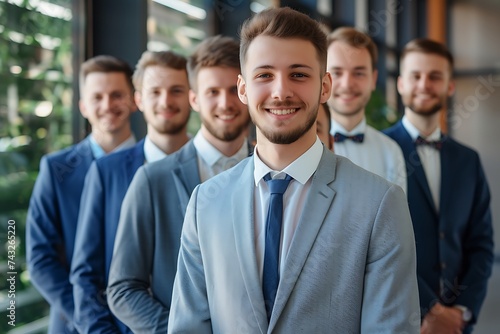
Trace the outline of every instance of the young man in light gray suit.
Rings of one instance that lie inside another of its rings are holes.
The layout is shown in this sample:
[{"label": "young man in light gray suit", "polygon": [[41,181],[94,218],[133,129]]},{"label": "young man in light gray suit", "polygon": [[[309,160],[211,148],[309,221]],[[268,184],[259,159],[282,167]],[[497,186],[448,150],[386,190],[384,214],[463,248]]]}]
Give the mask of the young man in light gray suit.
[{"label": "young man in light gray suit", "polygon": [[200,114],[202,125],[196,137],[177,152],[159,161],[140,168],[136,174],[123,201],[108,282],[108,302],[113,313],[135,333],[157,333],[166,332],[173,282],[175,274],[183,220],[189,197],[195,186],[246,158],[252,150],[246,139],[246,131],[250,121],[247,108],[238,98],[236,83],[239,72],[239,43],[232,38],[217,36],[203,41],[188,59],[188,72],[191,89],[189,96],[192,108]]},{"label": "young man in light gray suit", "polygon": [[[169,333],[419,333],[420,318],[417,287],[414,237],[409,212],[404,193],[400,187],[366,171],[323,147],[317,137],[315,122],[319,104],[327,101],[331,91],[331,76],[326,70],[326,37],[317,23],[305,15],[287,8],[274,8],[257,14],[243,25],[241,33],[240,56],[242,72],[238,79],[238,92],[241,100],[248,105],[251,117],[257,128],[257,144],[254,155],[234,168],[211,179],[197,187],[192,194],[185,217],[169,322]],[[269,191],[274,182],[292,176],[283,198],[281,237],[274,241],[279,250],[278,260],[274,269],[269,266],[268,252],[273,252],[268,236],[275,227],[265,223],[270,196]],[[272,270],[278,271],[278,283],[274,289],[266,289]]]}]

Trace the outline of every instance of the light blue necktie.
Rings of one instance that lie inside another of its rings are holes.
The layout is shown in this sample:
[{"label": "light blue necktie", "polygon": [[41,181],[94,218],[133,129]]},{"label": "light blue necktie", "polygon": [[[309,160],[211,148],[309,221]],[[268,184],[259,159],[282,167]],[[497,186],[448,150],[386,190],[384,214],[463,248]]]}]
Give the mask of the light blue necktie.
[{"label": "light blue necktie", "polygon": [[283,216],[283,195],[287,188],[292,178],[288,175],[283,179],[272,179],[269,173],[263,177],[270,190],[270,197],[268,213],[266,221],[265,252],[264,257],[263,280],[262,286],[268,321],[270,319],[273,308],[279,281],[279,257],[281,233],[281,228]]}]

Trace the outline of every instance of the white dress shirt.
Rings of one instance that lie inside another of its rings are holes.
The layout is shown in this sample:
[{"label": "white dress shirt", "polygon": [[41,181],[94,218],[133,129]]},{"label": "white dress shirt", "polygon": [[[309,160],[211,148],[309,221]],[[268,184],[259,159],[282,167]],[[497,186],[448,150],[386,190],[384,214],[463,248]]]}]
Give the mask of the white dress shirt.
[{"label": "white dress shirt", "polygon": [[270,172],[273,179],[284,179],[286,173],[293,178],[290,182],[283,196],[283,220],[281,234],[281,243],[279,260],[280,262],[280,273],[283,269],[284,263],[297,226],[302,214],[305,203],[311,184],[312,176],[317,169],[323,152],[323,147],[320,140],[317,138],[315,143],[302,155],[281,171],[274,171],[267,166],[258,156],[258,145],[254,152],[254,177],[255,183],[254,202],[255,232],[256,254],[260,277],[262,280],[265,246],[266,222],[270,197],[269,188],[263,177]]},{"label": "white dress shirt", "polygon": [[[441,170],[440,151],[427,145],[417,145],[417,152],[423,167],[435,206],[436,209],[439,213],[440,203]],[[429,136],[425,137],[420,134],[418,129],[403,115],[402,124],[414,142],[419,135],[423,138],[429,141],[441,140],[441,131],[439,127]]]},{"label": "white dress shirt", "polygon": [[147,163],[151,163],[160,160],[165,157],[167,156],[167,154],[159,148],[151,140],[148,136],[146,136],[144,142],[144,148],[145,162]]},{"label": "white dress shirt", "polygon": [[[93,155],[95,159],[97,159],[105,155],[106,155],[106,153],[103,148],[99,145],[95,139],[92,134],[89,137],[90,144]],[[133,147],[136,143],[135,135],[131,135],[131,136],[119,145],[113,149],[110,153],[116,152]]]},{"label": "white dress shirt", "polygon": [[241,148],[233,156],[229,157],[226,156],[206,140],[201,131],[198,132],[193,140],[193,143],[197,152],[198,160],[198,166],[201,182],[203,182],[216,175],[234,166],[249,155],[247,141],[245,140]]},{"label": "white dress shirt", "polygon": [[333,135],[337,132],[342,134],[351,136],[357,134],[364,133],[364,141],[361,143],[356,143],[351,140],[347,139],[342,142],[335,142],[334,147],[334,153],[346,157],[359,166],[388,180],[389,181],[398,185],[406,192],[407,187],[406,168],[404,156],[400,147],[395,141],[381,132],[366,124],[366,119],[364,118],[352,131],[348,131],[338,123],[332,120],[331,133]]}]

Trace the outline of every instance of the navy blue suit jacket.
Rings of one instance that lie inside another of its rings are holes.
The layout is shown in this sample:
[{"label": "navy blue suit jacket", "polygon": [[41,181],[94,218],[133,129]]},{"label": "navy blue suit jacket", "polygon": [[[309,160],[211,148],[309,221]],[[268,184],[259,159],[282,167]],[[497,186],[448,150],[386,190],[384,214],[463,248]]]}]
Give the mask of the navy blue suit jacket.
[{"label": "navy blue suit jacket", "polygon": [[470,309],[474,315],[471,324],[475,322],[486,294],[487,282],[492,270],[493,258],[493,240],[492,221],[490,209],[490,193],[478,153],[445,135],[440,155],[441,161],[441,190],[439,211],[435,208],[428,183],[414,143],[403,125],[399,122],[384,132],[401,146],[406,161],[408,182],[408,200],[415,233],[417,254],[417,270],[422,318],[438,300],[445,305],[461,305]]},{"label": "navy blue suit jacket", "polygon": [[121,204],[134,175],[139,168],[143,165],[145,160],[144,149],[144,139],[133,147],[128,149],[105,156],[95,161],[91,166],[86,177],[84,189],[82,195],[75,246],[70,277],[73,288],[75,307],[74,321],[76,327],[80,333],[132,333],[127,327],[112,315],[107,305],[105,294],[116,232],[119,220]]},{"label": "navy blue suit jacket", "polygon": [[40,164],[40,171],[31,196],[26,225],[26,248],[28,268],[30,273],[31,281],[51,305],[50,316],[49,333],[76,333],[73,322],[74,305],[72,287],[69,281],[70,264],[73,254],[75,236],[81,195],[86,174],[93,160],[94,160],[88,137],[82,142],[58,152],[47,155],[42,158]]}]

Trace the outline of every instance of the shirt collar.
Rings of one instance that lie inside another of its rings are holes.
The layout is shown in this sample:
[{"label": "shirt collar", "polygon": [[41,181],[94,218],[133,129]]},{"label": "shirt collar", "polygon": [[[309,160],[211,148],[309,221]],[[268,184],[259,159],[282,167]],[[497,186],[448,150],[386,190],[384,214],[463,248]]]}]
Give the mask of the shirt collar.
[{"label": "shirt collar", "polygon": [[413,142],[414,141],[416,140],[418,136],[420,136],[427,140],[433,141],[442,139],[441,138],[441,130],[438,126],[432,134],[426,137],[422,136],[417,128],[410,122],[406,116],[403,116],[402,121],[402,123],[404,127],[409,134]]},{"label": "shirt collar", "polygon": [[254,179],[256,187],[260,181],[266,174],[271,173],[271,176],[279,178],[286,173],[299,182],[304,185],[315,172],[320,162],[323,151],[323,146],[317,137],[315,143],[304,153],[281,171],[275,171],[270,168],[262,161],[258,155],[258,145],[254,151]]},{"label": "shirt collar", "polygon": [[344,127],[334,120],[332,118],[331,123],[331,134],[340,133],[344,135],[351,136],[351,135],[364,134],[366,130],[366,120],[364,116],[363,118],[359,124],[354,128],[350,131],[347,131]]},{"label": "shirt collar", "polygon": [[216,148],[205,138],[200,129],[193,140],[193,143],[199,156],[208,166],[212,167],[221,159],[237,158],[240,161],[249,156],[247,140],[245,140],[241,148],[232,157],[227,157]]},{"label": "shirt collar", "polygon": [[[89,136],[89,140],[92,152],[95,159],[97,159],[105,155],[106,155],[106,153],[103,148],[99,145],[95,139],[92,134]],[[136,140],[133,134],[131,136],[119,145],[113,149],[110,153],[112,152],[116,152],[125,149],[130,148],[135,145],[136,141]]]},{"label": "shirt collar", "polygon": [[164,152],[153,143],[149,137],[150,136],[146,136],[145,138],[144,145],[144,154],[146,162],[151,163],[160,160],[168,155]]}]

